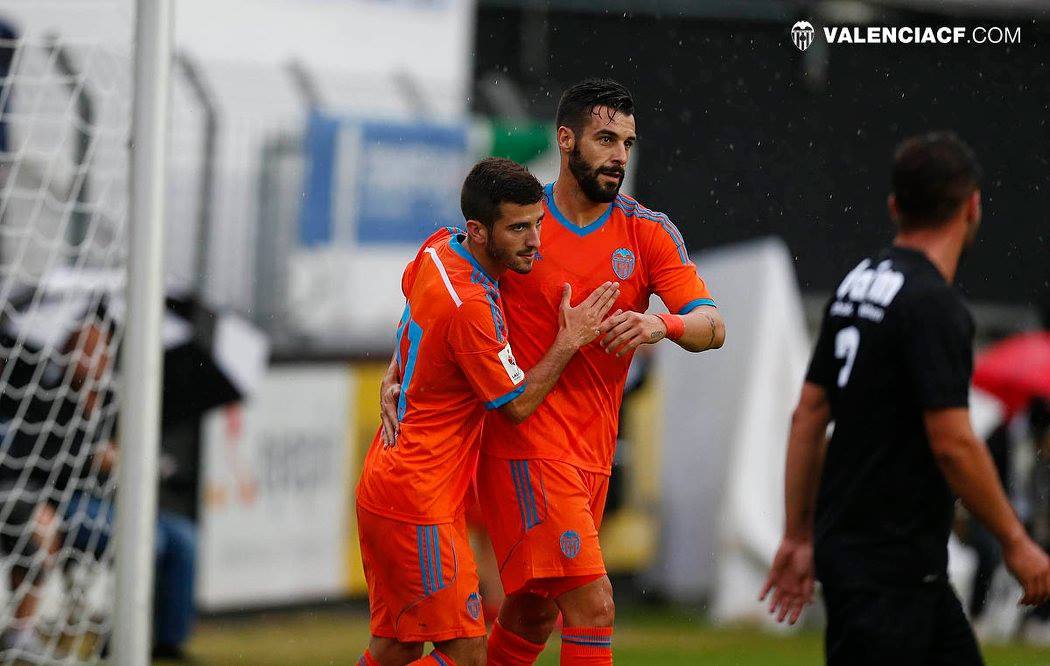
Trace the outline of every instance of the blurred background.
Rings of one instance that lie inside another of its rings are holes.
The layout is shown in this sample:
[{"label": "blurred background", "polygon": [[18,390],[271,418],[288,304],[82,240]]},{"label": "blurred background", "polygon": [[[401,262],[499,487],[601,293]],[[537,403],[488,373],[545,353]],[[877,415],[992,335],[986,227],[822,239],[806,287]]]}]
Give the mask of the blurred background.
[{"label": "blurred background", "polygon": [[[908,134],[951,128],[973,146],[984,168],[984,224],[957,280],[978,322],[978,355],[988,354],[972,409],[1023,520],[1050,545],[1050,364],[1019,384],[1000,371],[1045,362],[1050,314],[1050,5],[1040,0],[910,0],[798,2],[771,0],[176,0],[165,253],[167,300],[155,646],[159,657],[191,656],[204,663],[353,663],[367,640],[367,607],[351,502],[361,463],[378,425],[378,382],[393,349],[393,329],[402,309],[400,272],[432,228],[459,223],[458,190],[471,164],[495,154],[525,163],[545,183],[558,175],[553,116],[562,89],[589,75],[614,77],[634,92],[639,138],[624,191],[674,219],[723,313],[729,333],[725,349],[692,357],[671,344],[643,348],[629,379],[602,546],[618,593],[618,660],[624,663],[819,663],[820,604],[791,633],[771,626],[756,598],[781,531],[782,468],[787,429],[822,306],[844,273],[894,235],[885,208],[893,147]],[[122,329],[132,8],[126,0],[8,0],[0,5],[0,295],[3,570],[0,660],[30,653],[28,630],[50,658],[105,655],[109,622],[112,435],[121,417],[113,361]],[[987,643],[989,663],[1050,663],[1050,609],[1022,612],[988,535],[962,514],[951,549],[953,579]],[[800,19],[821,26],[978,26],[1020,30],[1015,43],[935,45],[829,45],[820,37],[803,52],[792,43],[791,26]]]}]

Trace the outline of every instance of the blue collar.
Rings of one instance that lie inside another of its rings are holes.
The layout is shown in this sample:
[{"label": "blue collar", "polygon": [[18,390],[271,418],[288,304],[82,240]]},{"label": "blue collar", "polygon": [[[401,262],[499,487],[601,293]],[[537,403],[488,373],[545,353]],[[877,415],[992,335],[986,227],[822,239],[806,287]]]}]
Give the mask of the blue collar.
[{"label": "blue collar", "polygon": [[544,188],[545,194],[549,209],[557,221],[559,222],[570,231],[582,237],[585,236],[598,229],[608,220],[612,212],[613,206],[611,203],[606,211],[593,222],[583,227],[578,226],[567,219],[556,206],[553,188],[554,183],[549,183]]},{"label": "blue collar", "polygon": [[461,243],[457,235],[453,235],[450,241],[450,245],[454,251],[467,261],[486,279],[494,285],[497,283],[492,279],[476,259]]}]

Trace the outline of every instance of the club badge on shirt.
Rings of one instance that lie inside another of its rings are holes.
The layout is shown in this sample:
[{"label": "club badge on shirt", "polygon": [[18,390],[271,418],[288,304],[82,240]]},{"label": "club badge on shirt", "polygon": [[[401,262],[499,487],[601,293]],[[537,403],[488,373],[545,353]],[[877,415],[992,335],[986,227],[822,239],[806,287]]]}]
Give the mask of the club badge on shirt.
[{"label": "club badge on shirt", "polygon": [[511,381],[516,385],[521,383],[525,378],[525,372],[518,366],[514,357],[509,342],[505,347],[498,355]]},{"label": "club badge on shirt", "polygon": [[622,247],[614,251],[612,255],[612,268],[614,273],[619,279],[624,280],[628,279],[634,271],[636,263],[635,255],[630,249]]}]

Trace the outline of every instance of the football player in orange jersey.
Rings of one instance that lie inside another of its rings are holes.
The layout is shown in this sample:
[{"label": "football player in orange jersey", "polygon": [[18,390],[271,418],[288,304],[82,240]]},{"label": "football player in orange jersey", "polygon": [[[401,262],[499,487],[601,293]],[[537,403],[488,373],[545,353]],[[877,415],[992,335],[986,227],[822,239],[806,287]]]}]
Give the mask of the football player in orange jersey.
[{"label": "football player in orange jersey", "polygon": [[[541,360],[524,373],[512,353],[497,278],[505,272],[529,272],[539,247],[542,187],[526,169],[507,159],[488,158],[476,165],[464,182],[461,203],[468,231],[446,228],[432,234],[406,269],[401,284],[407,303],[400,323],[394,364],[401,389],[396,407],[400,430],[392,439],[378,432],[368,453],[357,492],[358,529],[369,596],[372,640],[360,664],[398,666],[410,663],[434,666],[480,666],[485,660],[485,630],[474,560],[468,541],[464,511],[468,486],[475,468],[485,410],[499,411],[519,423],[542,401],[571,357],[599,334],[599,326],[618,295],[618,284],[608,280],[575,307],[570,305],[571,287],[565,285],[554,323],[558,331]],[[434,643],[435,651],[422,658],[425,642]]]},{"label": "football player in orange jersey", "polygon": [[[495,413],[486,418],[478,476],[479,495],[501,571],[507,597],[489,640],[489,663],[498,666],[532,665],[552,632],[560,610],[563,617],[561,664],[609,664],[612,660],[613,597],[598,539],[615,445],[619,407],[630,361],[637,346],[668,338],[692,353],[722,346],[726,329],[709,291],[688,256],[681,234],[666,215],[647,208],[619,192],[637,135],[632,96],[623,86],[611,80],[587,80],[569,88],[560,101],[556,123],[561,162],[558,180],[545,188],[545,220],[541,253],[530,275],[506,274],[501,281],[510,333],[519,362],[530,368],[557,333],[549,320],[558,307],[560,284],[567,282],[583,292],[613,278],[621,283],[616,312],[603,322],[601,343],[583,348],[571,361],[547,399],[525,423],[517,424]],[[388,407],[398,388],[388,376],[383,389],[385,420],[394,421]],[[670,314],[646,314],[652,294],[659,295]]]}]

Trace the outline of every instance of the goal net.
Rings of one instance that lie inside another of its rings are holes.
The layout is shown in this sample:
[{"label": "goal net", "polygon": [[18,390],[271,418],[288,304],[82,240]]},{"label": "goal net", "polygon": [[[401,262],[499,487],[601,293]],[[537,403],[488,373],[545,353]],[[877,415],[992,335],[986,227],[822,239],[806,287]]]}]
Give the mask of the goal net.
[{"label": "goal net", "polygon": [[113,297],[126,262],[126,220],[131,101],[132,9],[125,0],[70,2],[12,0],[0,14],[0,558],[0,664],[94,662],[105,653],[112,617],[113,509],[117,457],[114,443],[120,400],[114,379],[114,365],[122,331]]}]

